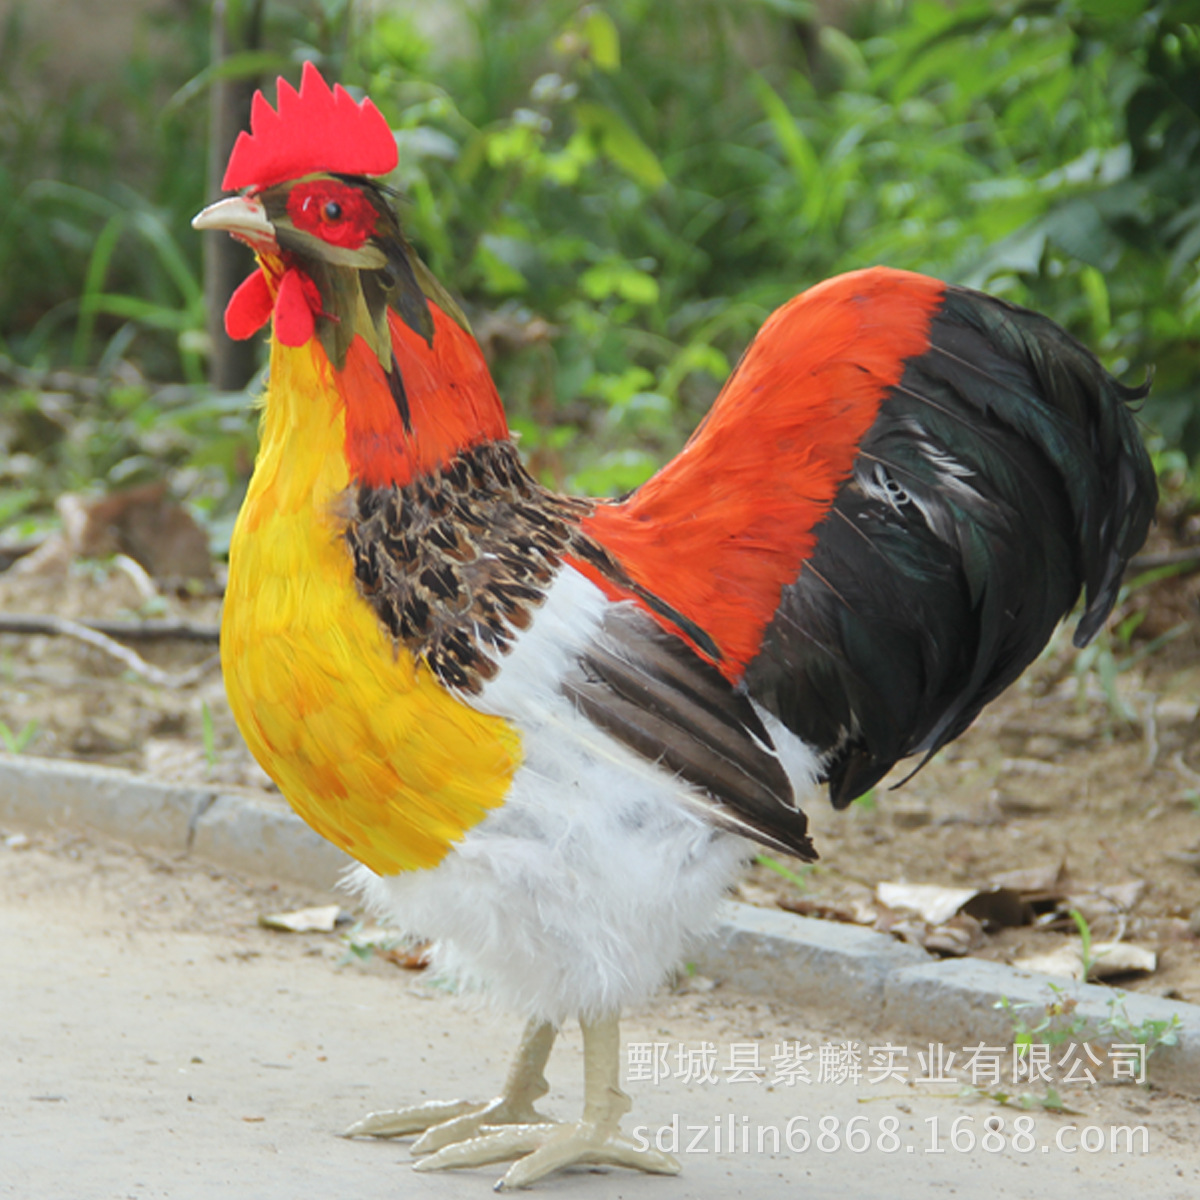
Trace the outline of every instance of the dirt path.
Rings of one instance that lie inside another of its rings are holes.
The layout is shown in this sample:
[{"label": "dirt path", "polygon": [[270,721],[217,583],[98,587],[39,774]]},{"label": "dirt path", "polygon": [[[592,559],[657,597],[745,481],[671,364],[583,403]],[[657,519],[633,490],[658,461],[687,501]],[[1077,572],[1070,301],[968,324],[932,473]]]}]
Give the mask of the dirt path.
[{"label": "dirt path", "polygon": [[[113,1200],[330,1197],[456,1197],[486,1194],[496,1169],[436,1177],[414,1175],[404,1143],[346,1143],[333,1133],[367,1109],[426,1096],[482,1095],[495,1089],[518,1031],[516,1021],[485,1013],[380,960],[350,961],[335,935],[281,935],[258,927],[258,915],[326,898],[231,879],[191,863],[169,862],[86,841],[15,838],[0,856],[0,1195],[29,1200]],[[678,1180],[583,1172],[545,1183],[533,1194],[674,1199],[735,1196],[771,1200],[801,1185],[813,1195],[903,1200],[930,1195],[1127,1197],[1132,1189],[1166,1200],[1194,1197],[1200,1190],[1200,1104],[1131,1086],[1084,1089],[1068,1097],[1078,1116],[1028,1115],[1033,1149],[956,1150],[948,1137],[954,1120],[979,1143],[989,1116],[1001,1118],[1011,1139],[1018,1113],[927,1087],[816,1082],[796,1086],[683,1082],[676,1075],[629,1083],[636,1107],[628,1123],[669,1138],[672,1121],[706,1131]],[[718,1075],[735,1046],[801,1041],[815,1046],[887,1036],[716,990],[663,995],[624,1024],[631,1043],[716,1047]],[[772,1145],[714,1149],[712,1127],[781,1128],[803,1113],[815,1137],[836,1128],[838,1147],[775,1152]],[[548,1111],[569,1117],[581,1103],[578,1031],[567,1030],[551,1062]],[[1149,1153],[1078,1150],[1083,1129],[1145,1126]],[[870,1134],[870,1148],[858,1153],[841,1140],[853,1118]]]}]

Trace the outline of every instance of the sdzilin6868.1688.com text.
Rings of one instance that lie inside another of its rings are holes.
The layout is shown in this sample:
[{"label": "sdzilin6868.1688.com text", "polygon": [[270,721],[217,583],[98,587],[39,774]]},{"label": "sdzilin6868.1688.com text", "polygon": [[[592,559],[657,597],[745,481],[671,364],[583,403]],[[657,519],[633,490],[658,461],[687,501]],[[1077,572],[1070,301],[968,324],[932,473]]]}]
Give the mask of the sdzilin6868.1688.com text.
[{"label": "sdzilin6868.1688.com text", "polygon": [[641,1150],[652,1146],[671,1154],[736,1153],[864,1153],[874,1148],[877,1152],[934,1155],[980,1151],[995,1153],[1010,1151],[1019,1154],[1075,1153],[1138,1156],[1150,1154],[1148,1128],[1143,1125],[1056,1125],[1051,1135],[1040,1138],[1033,1116],[1022,1114],[1009,1121],[995,1113],[983,1118],[962,1114],[948,1123],[936,1114],[902,1128],[900,1118],[890,1114],[872,1118],[860,1114],[843,1122],[838,1116],[794,1116],[784,1124],[752,1124],[748,1116],[726,1113],[705,1124],[681,1124],[679,1114],[655,1129],[639,1124],[630,1134]]}]

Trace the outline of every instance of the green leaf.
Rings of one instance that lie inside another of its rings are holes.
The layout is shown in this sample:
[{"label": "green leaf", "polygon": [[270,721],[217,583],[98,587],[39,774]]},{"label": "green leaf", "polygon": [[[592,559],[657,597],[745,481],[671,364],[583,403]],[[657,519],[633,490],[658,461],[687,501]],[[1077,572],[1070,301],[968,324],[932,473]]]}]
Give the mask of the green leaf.
[{"label": "green leaf", "polygon": [[816,13],[816,5],[810,0],[755,0],[762,6],[792,20],[811,21]]},{"label": "green leaf", "polygon": [[589,131],[606,157],[633,179],[651,189],[658,189],[666,184],[667,178],[660,162],[653,152],[629,125],[613,110],[590,101],[583,101],[575,104],[574,113],[579,125]]},{"label": "green leaf", "polygon": [[7,524],[32,506],[39,497],[39,491],[34,488],[17,488],[13,489],[0,489],[0,527]]},{"label": "green leaf", "polygon": [[701,342],[694,342],[683,348],[671,362],[661,379],[660,388],[669,395],[674,395],[686,376],[695,372],[706,373],[719,382],[729,375],[730,367],[728,358],[715,346]]},{"label": "green leaf", "polygon": [[528,289],[528,283],[524,275],[501,254],[504,240],[486,235],[477,244],[473,264],[480,272],[485,289],[492,295],[501,295],[519,293]]},{"label": "green leaf", "polygon": [[621,65],[619,32],[614,21],[602,8],[588,5],[582,12],[583,20],[582,32],[588,42],[592,61],[600,70],[610,73],[618,71]]},{"label": "green leaf", "polygon": [[1037,221],[1018,230],[991,247],[974,266],[963,275],[962,282],[973,287],[984,286],[992,276],[1002,272],[1035,273],[1039,270],[1045,251],[1047,236],[1042,221]]},{"label": "green leaf", "polygon": [[1144,0],[1077,0],[1078,7],[1085,14],[1100,21],[1109,22],[1125,22],[1142,16],[1147,7]]},{"label": "green leaf", "polygon": [[124,228],[124,219],[122,215],[114,215],[107,222],[95,242],[84,281],[80,304],[80,314],[72,350],[72,365],[78,368],[86,363],[90,349],[97,308],[96,303],[119,238]]},{"label": "green leaf", "polygon": [[588,382],[586,386],[587,391],[604,399],[609,406],[619,408],[624,405],[636,394],[648,391],[654,384],[654,375],[644,367],[632,365],[619,374],[596,374]]},{"label": "green leaf", "polygon": [[223,80],[255,79],[280,75],[296,64],[291,57],[275,51],[252,50],[239,52],[226,57],[219,62],[206,67],[176,91],[168,101],[163,111],[167,115],[191,103],[216,82]]},{"label": "green leaf", "polygon": [[0,720],[0,740],[9,754],[18,755],[24,752],[39,733],[39,723],[35,720],[31,720],[19,731],[14,731],[4,722]]},{"label": "green leaf", "polygon": [[779,145],[799,180],[804,183],[814,186],[822,172],[820,161],[810,142],[803,133],[795,119],[781,98],[761,76],[756,74],[750,78],[751,86],[770,123]]},{"label": "green leaf", "polygon": [[654,277],[621,260],[611,260],[587,269],[580,277],[580,285],[588,296],[595,300],[602,300],[617,296],[634,304],[643,306],[657,303],[659,296],[659,285]]},{"label": "green leaf", "polygon": [[587,495],[602,496],[620,495],[637,487],[653,474],[658,464],[654,456],[645,451],[623,450],[604,456],[600,463],[580,470],[567,481],[571,491]]},{"label": "green leaf", "polygon": [[764,853],[755,856],[755,862],[771,870],[790,882],[799,889],[804,891],[808,891],[808,881],[807,877],[814,869],[815,864],[808,863],[801,865],[798,871],[790,869],[773,857]]},{"label": "green leaf", "polygon": [[535,159],[541,146],[542,138],[540,132],[529,125],[513,123],[485,134],[484,147],[487,161],[493,168],[500,169],[513,164],[526,164]]},{"label": "green leaf", "polygon": [[407,14],[384,12],[377,17],[372,26],[371,49],[410,71],[420,70],[430,53],[430,44],[421,34],[412,18]]},{"label": "green leaf", "polygon": [[1067,254],[1103,272],[1112,271],[1121,256],[1122,245],[1120,240],[1111,230],[1089,197],[1080,197],[1059,207],[1045,219],[1042,226],[1047,238]]},{"label": "green leaf", "polygon": [[1081,269],[1079,276],[1081,286],[1089,309],[1094,335],[1098,341],[1103,340],[1109,333],[1111,326],[1111,307],[1109,290],[1104,274],[1093,266],[1086,266]]},{"label": "green leaf", "polygon": [[88,314],[104,313],[137,321],[150,327],[172,331],[184,331],[194,324],[188,313],[131,295],[99,293],[84,297]]}]

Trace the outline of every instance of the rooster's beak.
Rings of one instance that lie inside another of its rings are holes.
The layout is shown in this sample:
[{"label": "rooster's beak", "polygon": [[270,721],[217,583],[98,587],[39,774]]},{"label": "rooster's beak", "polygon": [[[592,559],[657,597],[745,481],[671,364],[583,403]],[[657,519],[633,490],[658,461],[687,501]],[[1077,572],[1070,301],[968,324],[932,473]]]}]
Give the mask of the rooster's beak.
[{"label": "rooster's beak", "polygon": [[223,230],[251,245],[256,250],[277,250],[275,231],[260,201],[251,196],[235,196],[218,201],[208,206],[192,219],[192,227],[198,230]]}]

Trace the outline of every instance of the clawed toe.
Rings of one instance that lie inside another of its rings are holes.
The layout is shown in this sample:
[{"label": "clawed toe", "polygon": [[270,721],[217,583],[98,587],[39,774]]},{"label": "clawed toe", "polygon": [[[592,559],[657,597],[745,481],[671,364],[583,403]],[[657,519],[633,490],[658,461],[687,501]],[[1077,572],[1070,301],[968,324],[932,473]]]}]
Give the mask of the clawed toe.
[{"label": "clawed toe", "polygon": [[392,1138],[424,1133],[442,1125],[448,1124],[483,1110],[487,1105],[475,1102],[453,1100],[449,1101],[432,1101],[425,1104],[369,1113],[348,1127],[341,1135],[348,1138],[357,1137]]},{"label": "clawed toe", "polygon": [[650,1147],[641,1147],[615,1130],[601,1128],[591,1122],[583,1121],[575,1124],[514,1126],[483,1129],[480,1136],[448,1146],[414,1164],[414,1170],[423,1171],[484,1166],[493,1163],[516,1160],[495,1186],[496,1191],[513,1190],[531,1185],[553,1172],[574,1165],[614,1165],[660,1174],[677,1174],[680,1169],[677,1160]]},{"label": "clawed toe", "polygon": [[549,1090],[543,1072],[557,1031],[545,1022],[531,1021],[527,1026],[501,1095],[490,1102],[435,1101],[399,1109],[370,1113],[349,1127],[342,1136],[385,1138],[421,1135],[412,1147],[413,1155],[429,1155],[449,1146],[474,1139],[487,1127],[512,1126],[551,1127],[554,1121],[535,1110],[534,1102]]},{"label": "clawed toe", "polygon": [[487,1130],[503,1127],[550,1129],[556,1122],[540,1113],[530,1105],[515,1105],[507,1097],[501,1097],[487,1104],[428,1128],[411,1148],[412,1154],[417,1157],[433,1154],[445,1148],[476,1139]]}]

